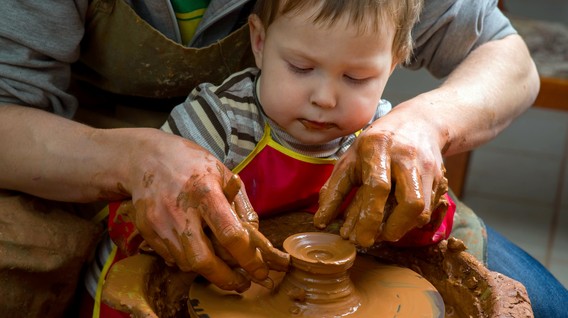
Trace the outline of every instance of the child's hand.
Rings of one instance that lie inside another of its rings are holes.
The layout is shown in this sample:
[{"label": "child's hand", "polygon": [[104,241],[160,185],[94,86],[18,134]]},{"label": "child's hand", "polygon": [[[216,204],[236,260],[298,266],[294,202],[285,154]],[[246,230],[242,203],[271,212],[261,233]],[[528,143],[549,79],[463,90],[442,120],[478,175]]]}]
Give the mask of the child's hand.
[{"label": "child's hand", "polygon": [[[332,174],[320,192],[319,209],[314,218],[315,225],[320,228],[325,228],[339,213],[339,208],[352,189],[358,187],[356,194],[346,211],[345,220],[340,232],[341,236],[363,247],[368,247],[379,241],[397,241],[413,228],[421,227],[430,222],[437,223],[441,220],[431,220],[432,213],[438,205],[440,198],[448,189],[439,146],[436,132],[428,121],[397,119],[392,113],[380,119],[361,134],[353,145],[337,163]],[[388,211],[384,208],[392,190],[394,197],[394,208]]]}]

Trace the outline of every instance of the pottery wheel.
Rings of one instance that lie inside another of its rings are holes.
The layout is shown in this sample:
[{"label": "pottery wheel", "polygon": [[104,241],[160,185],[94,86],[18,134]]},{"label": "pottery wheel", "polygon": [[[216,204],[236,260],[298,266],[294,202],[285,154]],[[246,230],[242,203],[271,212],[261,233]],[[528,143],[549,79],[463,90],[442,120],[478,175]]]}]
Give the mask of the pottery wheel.
[{"label": "pottery wheel", "polygon": [[[194,281],[189,291],[190,303],[190,317],[232,318],[293,317],[394,317],[400,318],[435,317],[444,318],[444,303],[439,293],[426,279],[407,268],[382,264],[371,256],[357,255],[349,265],[349,269],[345,274],[353,288],[349,293],[352,299],[348,310],[342,309],[334,310],[334,303],[314,304],[298,296],[291,297],[289,293],[282,292],[284,284],[288,287],[289,273],[271,272],[269,276],[275,282],[275,288],[271,290],[254,283],[249,290],[241,294],[222,290],[206,282]],[[298,249],[302,255],[295,256],[303,260],[307,257],[314,257],[314,266],[321,264],[319,248],[310,241]],[[331,254],[338,249],[334,244],[325,243]],[[325,282],[316,288],[326,291],[335,287],[327,287]],[[319,281],[320,275],[308,277],[309,281]],[[288,250],[293,260],[295,255]],[[330,295],[336,291],[329,291]]]}]

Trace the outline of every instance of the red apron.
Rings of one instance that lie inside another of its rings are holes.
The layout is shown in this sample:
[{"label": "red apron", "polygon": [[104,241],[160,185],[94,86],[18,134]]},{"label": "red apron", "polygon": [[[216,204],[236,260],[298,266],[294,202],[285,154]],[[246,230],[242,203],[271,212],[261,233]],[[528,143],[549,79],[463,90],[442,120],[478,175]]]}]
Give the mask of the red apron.
[{"label": "red apron", "polygon": [[283,212],[296,211],[308,211],[315,214],[318,207],[319,191],[331,174],[336,160],[332,159],[315,158],[296,153],[275,142],[270,135],[270,127],[266,125],[264,135],[255,148],[233,171],[238,174],[244,183],[247,194],[254,209],[261,218]]},{"label": "red apron", "polygon": [[[294,211],[307,211],[315,214],[318,208],[319,191],[331,174],[336,160],[310,157],[295,152],[275,142],[270,135],[270,128],[267,124],[263,137],[251,154],[233,170],[243,180],[248,197],[254,209],[261,218],[278,213]],[[452,228],[455,209],[455,204],[447,194],[445,195],[449,203],[447,212],[441,225],[435,228],[431,224],[408,232],[404,237],[394,244],[398,246],[420,246],[433,244],[449,237]],[[343,206],[347,206],[354,192],[352,192]],[[433,212],[432,219],[441,211],[437,210]]]}]

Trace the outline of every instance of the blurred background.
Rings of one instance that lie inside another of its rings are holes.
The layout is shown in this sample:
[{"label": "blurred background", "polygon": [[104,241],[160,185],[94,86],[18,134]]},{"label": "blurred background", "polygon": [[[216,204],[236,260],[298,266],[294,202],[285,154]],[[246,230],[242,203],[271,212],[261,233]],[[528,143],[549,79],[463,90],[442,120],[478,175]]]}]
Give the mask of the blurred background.
[{"label": "blurred background", "polygon": [[[494,140],[475,150],[470,158],[462,199],[469,206],[489,225],[521,247],[548,268],[564,285],[568,287],[568,107],[565,111],[533,106]],[[505,2],[507,14],[563,24],[568,29],[568,0],[510,0]],[[395,105],[402,101],[439,85],[441,81],[433,78],[425,71],[410,71],[399,68],[394,72],[383,96]],[[564,50],[564,58],[568,64],[568,50]],[[568,47],[568,42],[563,44]]]}]

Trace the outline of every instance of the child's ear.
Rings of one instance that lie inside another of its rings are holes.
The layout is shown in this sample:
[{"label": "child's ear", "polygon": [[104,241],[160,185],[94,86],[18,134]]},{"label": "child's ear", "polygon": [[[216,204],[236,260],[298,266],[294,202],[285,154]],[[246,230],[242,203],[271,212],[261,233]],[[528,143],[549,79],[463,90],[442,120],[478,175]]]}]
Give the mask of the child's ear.
[{"label": "child's ear", "polygon": [[265,29],[262,22],[259,17],[255,14],[251,14],[248,19],[249,30],[250,32],[251,48],[255,58],[256,66],[260,69],[262,65],[263,50],[265,41]]}]

